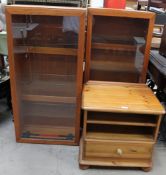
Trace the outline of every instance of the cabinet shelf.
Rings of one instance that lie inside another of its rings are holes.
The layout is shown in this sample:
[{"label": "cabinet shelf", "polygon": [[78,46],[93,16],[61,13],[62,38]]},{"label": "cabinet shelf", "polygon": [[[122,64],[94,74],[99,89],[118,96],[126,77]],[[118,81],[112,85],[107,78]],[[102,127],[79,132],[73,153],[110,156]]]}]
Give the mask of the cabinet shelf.
[{"label": "cabinet shelf", "polygon": [[135,52],[137,47],[136,46],[136,45],[119,44],[115,43],[99,43],[93,42],[92,44],[92,48],[95,49],[99,49],[110,50],[123,51],[127,52],[125,51],[130,51]]},{"label": "cabinet shelf", "polygon": [[[76,102],[75,91],[75,86],[74,82],[75,76],[62,76],[48,75],[44,74],[46,75],[41,75],[40,79],[42,80],[35,79],[35,81],[30,81],[26,83],[22,83],[21,85],[23,88],[22,92],[22,100],[24,100],[34,102],[39,102],[58,103],[74,103]],[[49,85],[48,83],[49,81]]]},{"label": "cabinet shelf", "polygon": [[24,108],[25,108],[23,112],[24,112],[24,119],[25,123],[33,123],[38,124],[38,122],[41,124],[47,124],[45,123],[52,125],[58,125],[58,126],[62,124],[66,126],[66,125],[70,125],[69,126],[73,123],[74,123],[74,119],[76,106],[75,104],[61,103],[50,103],[25,101],[23,101]]},{"label": "cabinet shelf", "polygon": [[102,124],[88,124],[87,122],[87,133],[85,137],[88,139],[112,140],[119,140],[138,141],[153,141],[154,137],[154,132],[155,128],[151,127],[141,126],[129,125],[131,126],[125,125],[113,125],[109,126],[108,124],[100,125]]},{"label": "cabinet shelf", "polygon": [[148,115],[130,114],[121,114],[117,113],[99,112],[94,112],[90,111],[92,112],[88,112],[87,121],[88,124],[93,124],[110,125],[132,126],[136,126],[153,127],[157,127],[157,122],[156,124],[157,116],[155,115]]},{"label": "cabinet shelf", "polygon": [[14,51],[16,53],[27,53],[42,54],[49,54],[60,55],[64,55],[77,56],[77,49],[69,48],[61,48],[49,47],[45,47],[29,46],[15,46]]},{"label": "cabinet shelf", "polygon": [[22,95],[22,100],[34,102],[41,102],[56,103],[76,103],[76,97],[68,97],[54,96],[38,95]]},{"label": "cabinet shelf", "polygon": [[126,62],[122,64],[117,61],[118,62],[110,61],[100,61],[92,60],[91,63],[91,68],[92,70],[105,71],[117,71],[119,73],[120,70],[124,72],[139,72],[135,67],[135,65],[134,64],[130,62]]},{"label": "cabinet shelf", "polygon": [[76,95],[76,87],[75,82],[76,76],[72,75],[61,75],[49,74],[45,74],[37,75],[33,74],[33,78],[29,78],[29,80],[23,81],[20,85],[21,88],[22,86],[22,93],[25,95],[37,95],[50,96],[54,96],[71,97],[75,97]]},{"label": "cabinet shelf", "polygon": [[90,124],[99,124],[114,125],[118,125],[133,126],[141,126],[152,127],[156,127],[157,126],[156,123],[152,123],[148,122],[150,123],[135,122],[131,122],[127,121],[129,122],[121,121],[113,121],[99,120],[87,120],[87,123]]},{"label": "cabinet shelf", "polygon": [[126,134],[119,133],[115,133],[99,132],[87,132],[85,140],[87,141],[90,140],[114,140],[129,141],[129,140],[132,141],[152,141],[150,142],[154,141],[153,138],[153,136],[149,134],[130,134],[126,133]]},{"label": "cabinet shelf", "polygon": [[[74,119],[72,115],[72,113],[68,112],[69,115],[67,115],[67,109],[66,112],[62,114],[62,112],[60,115],[52,114],[52,117],[51,114],[49,116],[44,114],[43,116],[40,112],[39,110],[37,115],[37,113],[35,114],[31,112],[29,113],[31,114],[25,114],[25,117],[24,124],[33,125],[31,124],[38,125],[43,125],[47,124],[45,125],[55,126],[72,127],[74,123]],[[65,119],[65,121],[62,121],[61,118]]]}]

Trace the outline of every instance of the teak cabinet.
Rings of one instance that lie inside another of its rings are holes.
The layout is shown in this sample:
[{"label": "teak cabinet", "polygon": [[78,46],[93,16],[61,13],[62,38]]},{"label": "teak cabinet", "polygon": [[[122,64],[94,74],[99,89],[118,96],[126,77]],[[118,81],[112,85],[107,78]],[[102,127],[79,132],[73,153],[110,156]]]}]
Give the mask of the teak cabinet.
[{"label": "teak cabinet", "polygon": [[80,112],[82,84],[84,48],[85,16],[86,12],[85,9],[77,8],[70,8],[43,6],[25,6],[14,5],[6,7],[7,28],[8,38],[9,57],[13,107],[16,135],[17,142],[43,143],[70,144],[78,144],[80,131]]},{"label": "teak cabinet", "polygon": [[86,59],[85,80],[86,83],[89,80],[109,81],[138,83],[145,82],[150,50],[152,34],[155,16],[154,13],[147,12],[120,10],[100,8],[101,9],[93,8],[88,8],[88,26],[87,31],[86,54]]},{"label": "teak cabinet", "polygon": [[161,119],[165,111],[163,107],[150,89],[144,84],[127,83],[105,82],[90,81],[84,86],[82,101],[82,108],[84,111],[84,122],[83,135],[80,144],[80,168],[85,169],[92,165],[97,166],[131,167],[141,167],[145,171],[149,171],[152,166],[152,162],[153,148],[157,138]]}]

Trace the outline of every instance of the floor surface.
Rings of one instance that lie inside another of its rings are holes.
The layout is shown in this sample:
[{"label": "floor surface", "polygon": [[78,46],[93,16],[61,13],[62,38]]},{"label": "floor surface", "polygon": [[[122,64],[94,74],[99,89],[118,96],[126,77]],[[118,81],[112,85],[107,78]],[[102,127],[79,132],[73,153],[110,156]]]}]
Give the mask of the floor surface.
[{"label": "floor surface", "polygon": [[78,157],[79,147],[75,146],[48,145],[34,144],[26,144],[16,143],[15,140],[14,126],[11,115],[6,106],[3,105],[5,101],[1,99],[0,104],[0,175],[166,175],[166,144],[162,143],[158,143],[155,148],[154,155],[154,165],[152,171],[147,173],[142,171],[138,169],[124,169],[96,168],[91,168],[87,170],[80,170],[78,164]]}]

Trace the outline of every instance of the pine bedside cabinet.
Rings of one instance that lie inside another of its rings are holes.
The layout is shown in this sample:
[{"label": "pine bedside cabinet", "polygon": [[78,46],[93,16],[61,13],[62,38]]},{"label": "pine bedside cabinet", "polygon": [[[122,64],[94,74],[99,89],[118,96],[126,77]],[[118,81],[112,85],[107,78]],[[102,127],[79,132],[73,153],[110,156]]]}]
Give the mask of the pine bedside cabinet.
[{"label": "pine bedside cabinet", "polygon": [[152,156],[153,150],[158,134],[160,123],[162,116],[165,112],[164,108],[162,106],[151,90],[144,84],[126,83],[104,82],[90,81],[85,84],[83,92],[82,107],[84,111],[84,124],[83,135],[80,144],[80,158],[79,163],[81,169],[85,169],[92,165],[97,166],[131,167],[139,167],[146,171],[150,171],[152,167]]}]

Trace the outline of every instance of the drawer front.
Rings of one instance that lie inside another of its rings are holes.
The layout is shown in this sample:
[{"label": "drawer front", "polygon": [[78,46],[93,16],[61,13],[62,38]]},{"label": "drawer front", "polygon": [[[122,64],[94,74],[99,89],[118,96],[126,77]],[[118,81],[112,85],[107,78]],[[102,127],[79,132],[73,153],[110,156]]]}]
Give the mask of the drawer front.
[{"label": "drawer front", "polygon": [[128,142],[130,143],[124,142],[110,142],[92,141],[87,141],[83,142],[86,144],[84,145],[85,151],[85,156],[88,157],[105,157],[120,158],[140,158],[147,159],[151,158],[152,155],[153,145],[152,143],[134,143]]}]

